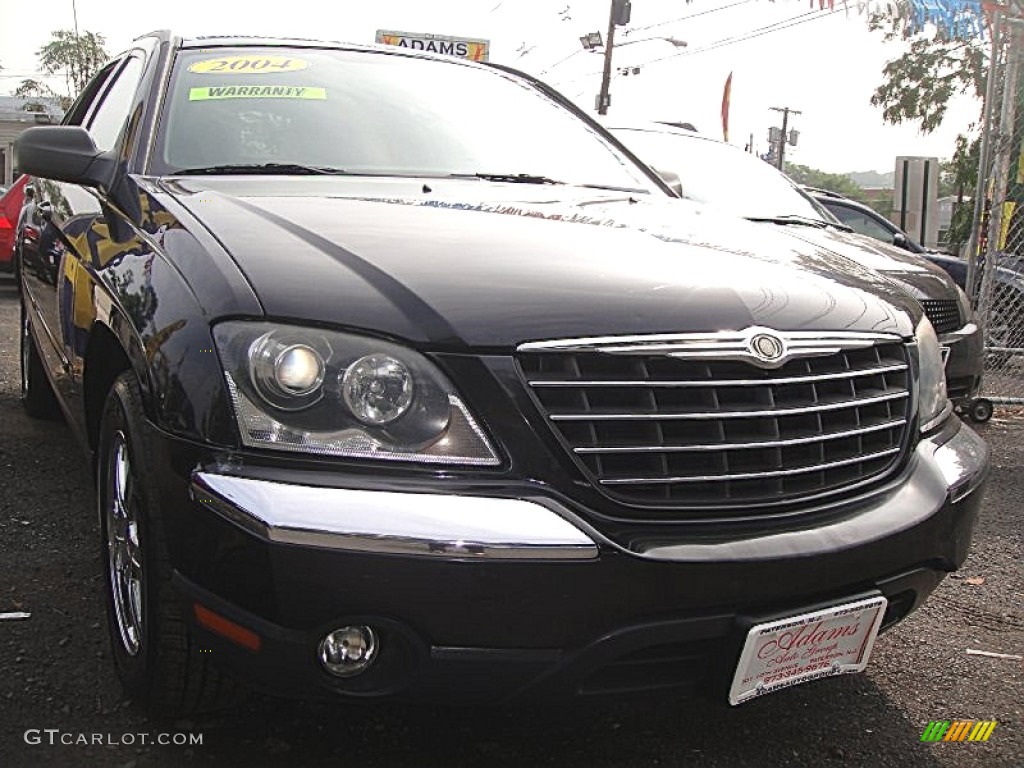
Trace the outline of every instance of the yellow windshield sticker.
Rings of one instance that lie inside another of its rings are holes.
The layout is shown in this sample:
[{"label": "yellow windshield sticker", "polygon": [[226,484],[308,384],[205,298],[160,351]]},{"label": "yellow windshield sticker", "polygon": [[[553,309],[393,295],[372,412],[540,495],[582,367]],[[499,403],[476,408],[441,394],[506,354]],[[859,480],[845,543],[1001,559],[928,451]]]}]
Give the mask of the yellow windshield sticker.
[{"label": "yellow windshield sticker", "polygon": [[294,86],[210,86],[189,88],[189,101],[197,101],[242,98],[278,98],[316,100],[326,100],[327,96],[325,87]]},{"label": "yellow windshield sticker", "polygon": [[228,56],[212,59],[207,59],[192,63],[188,68],[188,72],[203,74],[268,74],[297,71],[305,69],[309,66],[309,62],[300,58],[281,56]]}]

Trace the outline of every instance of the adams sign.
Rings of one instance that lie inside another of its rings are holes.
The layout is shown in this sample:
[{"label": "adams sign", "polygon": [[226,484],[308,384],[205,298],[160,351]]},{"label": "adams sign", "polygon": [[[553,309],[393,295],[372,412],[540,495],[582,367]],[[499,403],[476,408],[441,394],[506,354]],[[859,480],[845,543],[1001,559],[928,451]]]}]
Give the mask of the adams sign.
[{"label": "adams sign", "polygon": [[450,55],[477,61],[488,61],[489,40],[460,37],[455,37],[423,33],[413,33],[383,30],[377,30],[376,39],[377,44],[393,45],[406,48]]}]

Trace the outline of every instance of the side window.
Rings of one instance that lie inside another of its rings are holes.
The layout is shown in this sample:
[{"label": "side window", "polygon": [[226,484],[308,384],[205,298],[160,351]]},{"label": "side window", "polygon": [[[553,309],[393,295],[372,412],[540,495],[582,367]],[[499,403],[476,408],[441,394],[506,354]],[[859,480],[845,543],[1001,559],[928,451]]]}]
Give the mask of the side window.
[{"label": "side window", "polygon": [[114,62],[106,66],[91,79],[68,111],[62,123],[64,125],[75,126],[82,125],[90,109],[94,107],[103,88],[108,81],[112,73],[120,62]]},{"label": "side window", "polygon": [[891,243],[894,234],[865,213],[839,205],[827,206],[839,220],[857,232],[882,241]]},{"label": "side window", "polygon": [[105,151],[114,148],[127,121],[143,71],[143,60],[137,56],[132,56],[125,63],[120,72],[115,75],[112,83],[106,91],[100,104],[92,116],[87,127],[98,149]]}]

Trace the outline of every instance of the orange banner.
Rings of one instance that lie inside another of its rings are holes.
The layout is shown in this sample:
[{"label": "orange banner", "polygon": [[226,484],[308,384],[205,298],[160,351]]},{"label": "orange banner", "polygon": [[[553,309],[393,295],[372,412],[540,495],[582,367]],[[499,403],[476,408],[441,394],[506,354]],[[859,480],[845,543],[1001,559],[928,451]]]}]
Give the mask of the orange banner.
[{"label": "orange banner", "polygon": [[728,142],[729,138],[729,117],[733,74],[731,71],[724,85],[721,110],[723,137],[724,141]]}]

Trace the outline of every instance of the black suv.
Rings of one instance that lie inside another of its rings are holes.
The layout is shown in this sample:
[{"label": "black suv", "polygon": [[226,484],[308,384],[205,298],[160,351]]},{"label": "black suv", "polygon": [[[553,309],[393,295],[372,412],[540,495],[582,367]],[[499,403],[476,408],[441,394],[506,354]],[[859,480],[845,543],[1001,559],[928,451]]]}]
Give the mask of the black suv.
[{"label": "black suv", "polygon": [[603,130],[539,83],[508,70],[394,48],[258,39],[182,39],[160,33],[142,38],[97,74],[59,127],[29,128],[16,147],[36,193],[20,239],[23,404],[35,416],[62,412],[94,463],[110,632],[117,671],[133,697],[160,709],[182,711],[216,704],[226,675],[274,692],[307,697],[442,697],[475,701],[668,689],[702,689],[734,704],[801,682],[864,669],[875,635],[908,615],[967,555],[987,464],[987,446],[951,412],[936,334],[915,301],[869,270],[837,271],[832,253],[683,202]]}]

